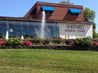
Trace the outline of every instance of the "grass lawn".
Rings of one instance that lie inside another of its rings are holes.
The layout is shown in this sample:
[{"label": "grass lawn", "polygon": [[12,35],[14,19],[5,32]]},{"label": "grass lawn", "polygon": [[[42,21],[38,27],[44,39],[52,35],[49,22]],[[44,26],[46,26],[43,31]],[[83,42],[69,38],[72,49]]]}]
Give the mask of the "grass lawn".
[{"label": "grass lawn", "polygon": [[38,49],[0,49],[0,73],[98,73],[98,52],[90,51],[74,51],[58,50],[50,50],[40,49],[42,50]]}]

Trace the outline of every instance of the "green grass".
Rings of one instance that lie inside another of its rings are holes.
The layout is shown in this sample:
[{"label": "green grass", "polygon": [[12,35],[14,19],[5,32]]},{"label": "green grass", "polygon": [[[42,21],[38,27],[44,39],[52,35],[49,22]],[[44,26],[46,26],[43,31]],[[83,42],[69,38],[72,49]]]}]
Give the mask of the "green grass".
[{"label": "green grass", "polygon": [[42,50],[38,49],[0,49],[0,73],[98,73],[98,52],[90,51],[74,51],[58,50],[48,50],[40,49]]}]

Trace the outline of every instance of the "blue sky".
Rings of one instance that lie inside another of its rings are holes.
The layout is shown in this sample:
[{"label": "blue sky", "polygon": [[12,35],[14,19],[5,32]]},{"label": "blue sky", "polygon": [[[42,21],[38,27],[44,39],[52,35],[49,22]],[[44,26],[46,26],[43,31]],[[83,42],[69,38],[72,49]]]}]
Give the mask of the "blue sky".
[{"label": "blue sky", "polygon": [[[25,15],[29,10],[37,1],[46,2],[54,3],[58,3],[63,0],[0,0],[0,16],[4,16],[17,17],[21,17]],[[95,23],[97,24],[96,28],[97,26],[96,30],[98,33],[98,7],[97,9],[98,4],[98,0],[70,0],[70,2],[74,3],[76,5],[83,5],[85,9],[85,7],[91,8],[90,9],[95,11],[96,13]]]}]

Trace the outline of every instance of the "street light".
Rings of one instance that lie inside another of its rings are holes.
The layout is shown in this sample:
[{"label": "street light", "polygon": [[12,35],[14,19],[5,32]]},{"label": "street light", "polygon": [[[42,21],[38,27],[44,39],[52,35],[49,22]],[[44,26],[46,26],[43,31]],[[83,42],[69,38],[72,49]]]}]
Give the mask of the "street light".
[{"label": "street light", "polygon": [[14,37],[13,34],[13,29],[12,28],[8,31],[12,33],[12,37]]},{"label": "street light", "polygon": [[10,32],[13,32],[13,29],[10,29]]}]

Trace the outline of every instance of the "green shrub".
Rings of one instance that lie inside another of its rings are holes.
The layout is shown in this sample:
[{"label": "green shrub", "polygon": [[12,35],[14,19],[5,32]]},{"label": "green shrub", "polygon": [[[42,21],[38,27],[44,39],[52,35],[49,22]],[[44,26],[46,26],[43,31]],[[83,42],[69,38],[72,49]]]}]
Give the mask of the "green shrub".
[{"label": "green shrub", "polygon": [[29,40],[33,43],[31,44],[35,43],[35,39],[34,39]]},{"label": "green shrub", "polygon": [[50,41],[50,39],[45,39],[44,41],[43,39],[43,44],[50,44],[51,39]]},{"label": "green shrub", "polygon": [[59,44],[63,41],[60,39],[54,39],[53,42]]},{"label": "green shrub", "polygon": [[39,44],[41,43],[41,39],[34,39],[30,40],[32,43]]},{"label": "green shrub", "polygon": [[8,39],[7,44],[11,44],[16,45],[21,44],[22,40],[19,38],[9,38],[9,41]]},{"label": "green shrub", "polygon": [[88,40],[86,41],[86,45],[92,45],[92,42]]},{"label": "green shrub", "polygon": [[70,40],[66,40],[65,43],[68,44],[72,41]]},{"label": "green shrub", "polygon": [[92,45],[92,43],[90,39],[88,38],[78,38],[74,41],[75,45],[80,45],[84,46],[88,45]]}]

